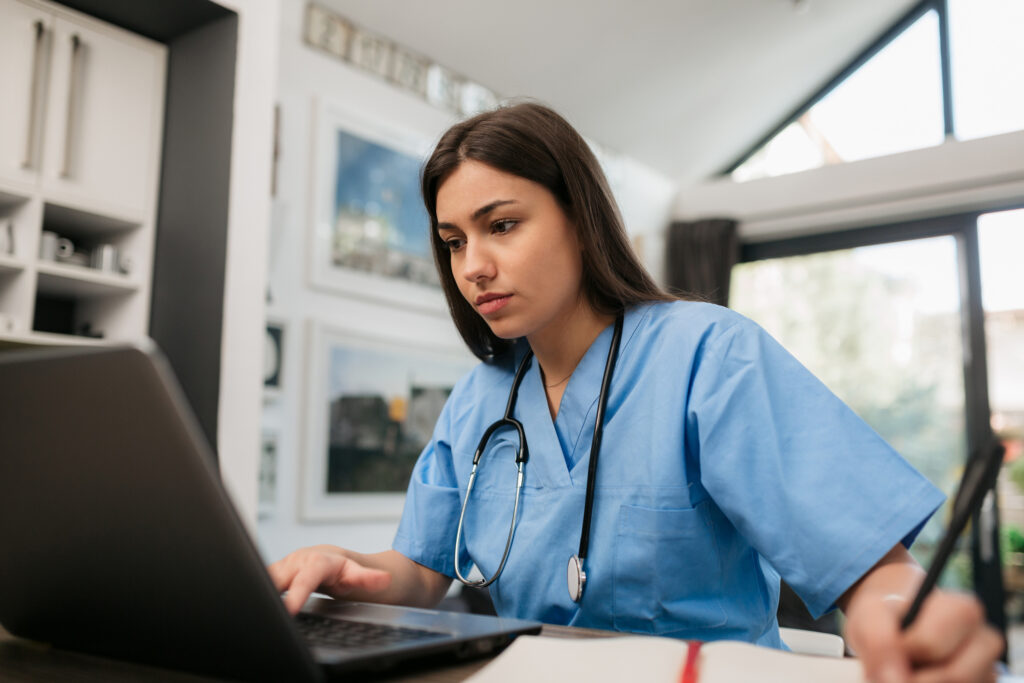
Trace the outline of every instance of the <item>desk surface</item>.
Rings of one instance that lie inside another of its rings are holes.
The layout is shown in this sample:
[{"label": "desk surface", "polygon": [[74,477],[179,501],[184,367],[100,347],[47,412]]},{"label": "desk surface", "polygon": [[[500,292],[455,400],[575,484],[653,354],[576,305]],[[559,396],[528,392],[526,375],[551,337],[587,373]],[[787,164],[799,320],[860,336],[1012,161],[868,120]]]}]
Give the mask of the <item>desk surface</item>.
[{"label": "desk surface", "polygon": [[[212,683],[219,680],[61,650],[15,638],[0,627],[0,679],[6,683],[35,683],[72,680],[78,683]],[[396,675],[383,679],[391,683],[402,683],[414,681],[434,683],[446,683],[464,680],[489,662],[486,658],[457,664]],[[620,635],[614,632],[545,625],[541,634],[550,637],[587,638]]]}]

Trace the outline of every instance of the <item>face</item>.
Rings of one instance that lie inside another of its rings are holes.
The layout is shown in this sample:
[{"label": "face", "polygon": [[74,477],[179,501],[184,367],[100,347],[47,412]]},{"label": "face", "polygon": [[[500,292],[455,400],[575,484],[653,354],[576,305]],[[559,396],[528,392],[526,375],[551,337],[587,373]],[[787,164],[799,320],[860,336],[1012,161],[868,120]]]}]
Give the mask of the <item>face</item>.
[{"label": "face", "polygon": [[449,247],[454,279],[462,295],[500,338],[532,337],[558,331],[585,307],[581,290],[582,256],[575,228],[551,193],[540,184],[499,170],[477,161],[466,160],[439,187],[436,204],[439,236]]}]

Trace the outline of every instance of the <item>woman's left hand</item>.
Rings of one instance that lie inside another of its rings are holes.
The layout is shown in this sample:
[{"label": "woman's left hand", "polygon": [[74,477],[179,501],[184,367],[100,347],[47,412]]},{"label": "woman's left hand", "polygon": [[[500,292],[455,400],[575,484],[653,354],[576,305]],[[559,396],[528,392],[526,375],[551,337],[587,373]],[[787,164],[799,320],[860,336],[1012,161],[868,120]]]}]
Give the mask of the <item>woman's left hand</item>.
[{"label": "woman's left hand", "polygon": [[935,590],[926,599],[916,619],[904,633],[899,626],[910,603],[903,594],[860,594],[848,605],[846,633],[847,643],[862,661],[866,679],[874,683],[933,683],[948,682],[993,683],[996,679],[995,663],[1004,650],[1004,641],[998,632],[986,624],[983,607],[974,596]]}]

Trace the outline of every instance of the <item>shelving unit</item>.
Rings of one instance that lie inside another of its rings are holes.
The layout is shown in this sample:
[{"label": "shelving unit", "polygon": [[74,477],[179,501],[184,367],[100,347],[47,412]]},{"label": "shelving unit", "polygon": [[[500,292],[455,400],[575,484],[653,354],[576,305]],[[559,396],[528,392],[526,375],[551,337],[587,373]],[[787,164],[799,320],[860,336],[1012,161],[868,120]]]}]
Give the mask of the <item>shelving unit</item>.
[{"label": "shelving unit", "polygon": [[0,254],[0,277],[7,275],[13,275],[19,273],[25,269],[25,264],[18,259],[12,256],[4,254]]},{"label": "shelving unit", "polygon": [[[0,242],[0,346],[35,344],[96,344],[143,338],[148,330],[163,119],[167,47],[58,4],[34,0],[0,0],[0,90],[9,96],[0,110],[0,231],[5,231]],[[97,262],[100,251],[107,257]]]}]

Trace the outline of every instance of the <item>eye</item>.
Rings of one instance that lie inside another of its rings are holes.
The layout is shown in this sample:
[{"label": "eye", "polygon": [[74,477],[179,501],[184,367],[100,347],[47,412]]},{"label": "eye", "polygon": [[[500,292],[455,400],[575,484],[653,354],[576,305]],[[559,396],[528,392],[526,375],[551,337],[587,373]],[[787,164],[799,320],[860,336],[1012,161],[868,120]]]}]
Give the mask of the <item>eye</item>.
[{"label": "eye", "polygon": [[454,237],[444,240],[444,243],[450,252],[456,252],[464,246],[465,242],[462,238]]},{"label": "eye", "polygon": [[518,221],[513,219],[501,219],[493,222],[491,225],[492,232],[499,234],[505,234],[515,227],[518,223]]}]

